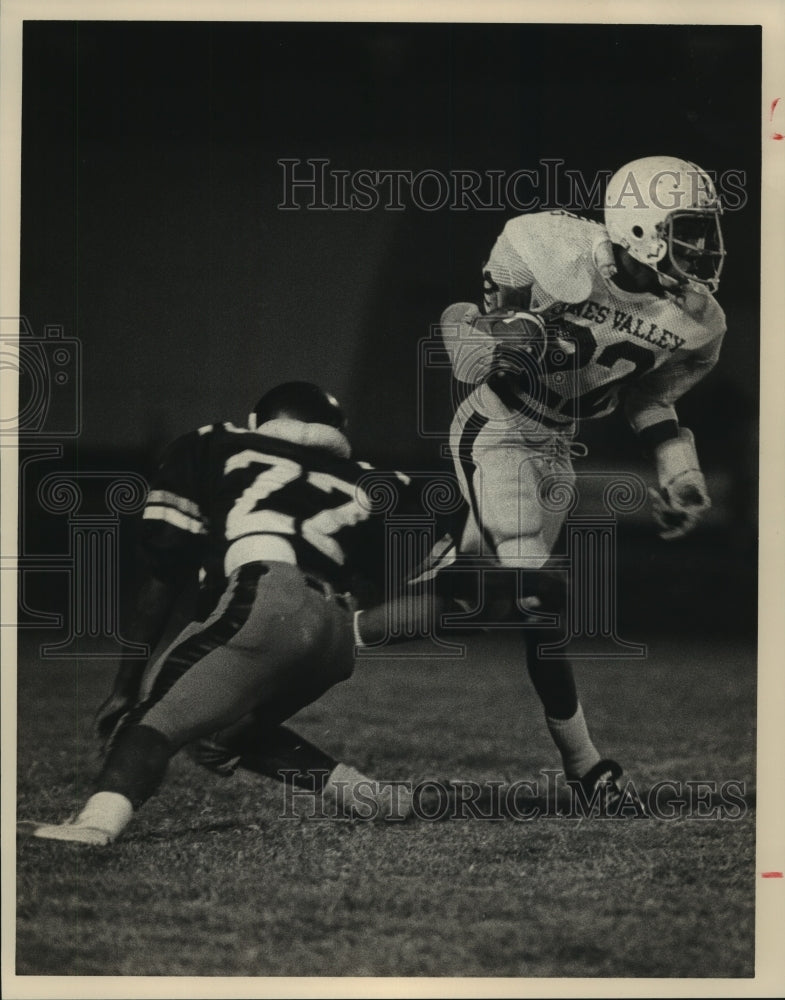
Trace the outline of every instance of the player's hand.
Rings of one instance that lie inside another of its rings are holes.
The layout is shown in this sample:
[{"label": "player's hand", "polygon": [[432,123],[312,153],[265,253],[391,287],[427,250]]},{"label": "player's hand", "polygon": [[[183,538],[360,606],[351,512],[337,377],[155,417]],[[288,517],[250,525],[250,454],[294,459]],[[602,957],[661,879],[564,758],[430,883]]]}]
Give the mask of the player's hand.
[{"label": "player's hand", "polygon": [[670,540],[682,537],[691,532],[710,508],[711,502],[706,491],[705,482],[701,473],[696,471],[684,473],[671,482],[666,488],[649,490],[654,520],[660,528],[660,537],[666,540]]},{"label": "player's hand", "polygon": [[660,537],[667,540],[679,538],[692,531],[711,506],[695,445],[694,437],[691,430],[681,427],[676,436],[661,442],[654,451],[659,490],[650,490],[654,519],[661,529]]},{"label": "player's hand", "polygon": [[203,737],[186,746],[187,752],[194,761],[207,769],[224,777],[231,777],[235,772],[241,759],[241,755],[233,752],[230,748],[223,745],[218,738],[219,734],[214,737]]},{"label": "player's hand", "polygon": [[461,302],[449,306],[442,315],[440,323],[445,347],[450,357],[456,379],[474,385],[488,381],[491,377],[516,378],[525,373],[529,381],[539,375],[546,348],[547,329],[540,317],[526,311],[507,308],[497,309],[482,315],[475,304]]},{"label": "player's hand", "polygon": [[540,317],[527,311],[508,308],[500,308],[475,319],[474,328],[488,333],[510,353],[511,358],[525,354],[532,358],[539,364],[544,357],[547,335],[545,325]]},{"label": "player's hand", "polygon": [[103,753],[109,746],[112,737],[123,717],[133,708],[135,700],[126,693],[114,690],[99,708],[95,717],[95,731]]}]

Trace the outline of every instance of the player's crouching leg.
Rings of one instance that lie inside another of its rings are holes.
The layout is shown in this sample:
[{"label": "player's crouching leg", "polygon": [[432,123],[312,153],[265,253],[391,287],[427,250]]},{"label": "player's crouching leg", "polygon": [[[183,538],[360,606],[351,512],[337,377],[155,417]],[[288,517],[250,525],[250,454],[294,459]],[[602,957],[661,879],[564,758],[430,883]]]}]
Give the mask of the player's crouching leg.
[{"label": "player's crouching leg", "polygon": [[399,821],[408,817],[412,810],[411,782],[376,780],[366,776],[353,767],[338,760],[287,726],[273,723],[274,709],[269,707],[233,728],[200,740],[188,747],[188,753],[196,763],[223,777],[231,777],[239,767],[283,784],[283,818],[306,818]]},{"label": "player's crouching leg", "polygon": [[130,726],[119,735],[106,760],[96,783],[96,790],[76,817],[62,824],[46,824],[31,822],[18,824],[18,832],[35,838],[73,842],[103,847],[117,839],[130,822],[135,812],[156,791],[164,776],[169,761],[175,749],[166,736],[150,726],[135,724]]}]

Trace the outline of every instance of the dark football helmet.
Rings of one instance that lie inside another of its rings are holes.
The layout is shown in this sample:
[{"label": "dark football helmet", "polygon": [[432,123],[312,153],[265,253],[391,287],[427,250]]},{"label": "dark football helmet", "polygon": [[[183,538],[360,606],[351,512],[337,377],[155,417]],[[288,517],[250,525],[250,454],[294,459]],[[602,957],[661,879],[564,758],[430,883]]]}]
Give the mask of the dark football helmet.
[{"label": "dark football helmet", "polygon": [[336,398],[315,384],[304,381],[292,381],[278,385],[263,395],[254,408],[253,413],[257,426],[275,418],[288,418],[310,423],[319,423],[328,425],[343,431],[346,427],[346,417]]}]

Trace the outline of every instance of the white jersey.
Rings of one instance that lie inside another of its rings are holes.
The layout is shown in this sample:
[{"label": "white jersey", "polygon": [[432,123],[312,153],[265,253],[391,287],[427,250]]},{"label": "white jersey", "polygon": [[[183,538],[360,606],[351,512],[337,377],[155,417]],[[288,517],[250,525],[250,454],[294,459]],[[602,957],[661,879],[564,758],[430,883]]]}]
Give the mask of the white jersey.
[{"label": "white jersey", "polygon": [[624,291],[611,280],[615,269],[611,243],[603,225],[559,211],[520,216],[508,222],[496,243],[484,270],[486,310],[504,306],[524,309],[541,317],[547,326],[549,348],[542,363],[536,390],[525,380],[507,384],[507,406],[520,408],[549,425],[567,425],[578,419],[605,416],[616,407],[623,391],[627,416],[637,432],[664,420],[676,420],[673,403],[712,368],[717,360],[726,325],[723,310],[709,293],[691,285],[682,297]]}]

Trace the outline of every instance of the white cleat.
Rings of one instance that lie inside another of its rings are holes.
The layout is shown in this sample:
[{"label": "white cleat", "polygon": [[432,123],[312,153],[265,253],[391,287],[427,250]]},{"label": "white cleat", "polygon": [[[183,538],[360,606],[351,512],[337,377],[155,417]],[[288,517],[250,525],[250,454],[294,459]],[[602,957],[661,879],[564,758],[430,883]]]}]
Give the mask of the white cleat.
[{"label": "white cleat", "polygon": [[411,816],[413,808],[413,796],[408,782],[383,782],[368,778],[351,766],[339,764],[334,770],[323,790],[323,804],[335,814],[356,820],[373,821],[403,821]]},{"label": "white cleat", "polygon": [[99,846],[107,845],[114,839],[108,831],[96,827],[78,823],[51,824],[41,824],[33,822],[19,822],[16,827],[19,833],[37,838],[44,839],[66,841]]}]

